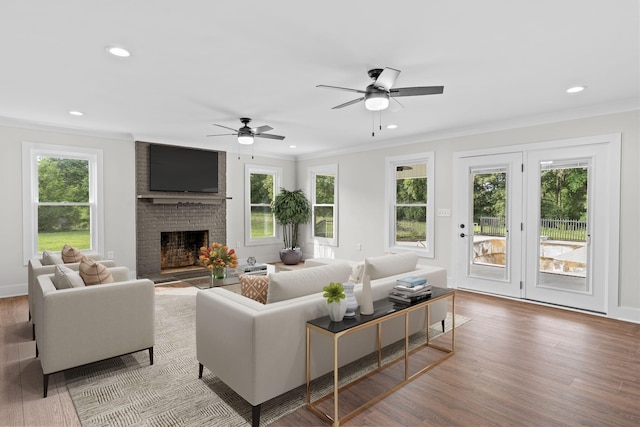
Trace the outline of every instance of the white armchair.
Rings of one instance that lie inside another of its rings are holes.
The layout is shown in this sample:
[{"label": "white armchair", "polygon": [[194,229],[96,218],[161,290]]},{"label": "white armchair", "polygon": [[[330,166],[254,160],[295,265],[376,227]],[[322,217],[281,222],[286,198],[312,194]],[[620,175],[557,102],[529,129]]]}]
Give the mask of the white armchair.
[{"label": "white armchair", "polygon": [[[33,321],[32,330],[33,339],[35,339],[35,323],[33,320],[34,307],[33,306],[33,295],[37,277],[44,274],[53,274],[55,269],[55,264],[47,265],[43,263],[43,259],[39,257],[36,257],[29,260],[28,265],[28,291],[29,313],[29,319]],[[84,254],[89,258],[99,262],[107,267],[115,267],[116,263],[112,260],[103,260],[103,255],[96,253],[94,254]],[[63,265],[73,270],[78,271],[80,263],[65,263]]]},{"label": "white armchair", "polygon": [[56,290],[52,279],[54,275],[41,275],[37,277],[34,292],[34,315],[37,338],[37,349],[43,372],[43,385],[44,397],[47,396],[49,374],[86,364],[122,355],[144,350],[149,350],[150,364],[153,364],[155,301],[154,283],[147,279],[129,280],[129,270],[124,267],[109,268],[115,283]]}]

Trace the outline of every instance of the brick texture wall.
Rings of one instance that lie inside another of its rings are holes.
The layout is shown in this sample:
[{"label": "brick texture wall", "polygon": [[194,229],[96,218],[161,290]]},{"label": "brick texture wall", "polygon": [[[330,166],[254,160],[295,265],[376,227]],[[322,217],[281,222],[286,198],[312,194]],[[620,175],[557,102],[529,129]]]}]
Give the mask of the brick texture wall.
[{"label": "brick texture wall", "polygon": [[171,203],[154,203],[152,196],[175,196],[175,193],[156,192],[150,193],[149,188],[149,142],[136,141],[136,189],[137,193],[136,220],[136,268],[138,277],[148,277],[160,274],[161,252],[161,233],[169,231],[187,231],[208,230],[209,244],[215,242],[226,243],[226,152],[218,152],[218,185],[219,193],[216,195],[190,194],[186,200],[184,194],[179,194],[175,197],[183,198]]}]

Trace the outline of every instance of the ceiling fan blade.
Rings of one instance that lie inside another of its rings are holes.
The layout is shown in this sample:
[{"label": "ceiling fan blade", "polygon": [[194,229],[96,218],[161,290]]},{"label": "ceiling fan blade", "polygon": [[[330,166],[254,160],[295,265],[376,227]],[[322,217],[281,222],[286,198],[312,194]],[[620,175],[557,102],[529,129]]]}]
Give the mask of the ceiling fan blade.
[{"label": "ceiling fan blade", "polygon": [[230,134],[219,134],[205,135],[206,137],[219,136],[228,136],[233,135],[233,136],[237,135],[237,131],[236,133]]},{"label": "ceiling fan blade", "polygon": [[255,128],[250,129],[256,134],[257,134],[271,130],[273,130],[273,128],[267,125],[266,125]]},{"label": "ceiling fan blade", "polygon": [[216,126],[224,128],[232,131],[237,132],[237,129],[235,129],[225,126],[213,123],[214,126]]},{"label": "ceiling fan blade", "polygon": [[286,138],[284,136],[269,134],[263,134],[257,133],[253,135],[256,137],[271,139],[273,139],[282,140]]},{"label": "ceiling fan blade", "polygon": [[396,112],[400,111],[404,108],[405,108],[397,99],[393,98],[391,98],[392,101],[389,106],[389,110],[392,112]]},{"label": "ceiling fan blade", "polygon": [[322,85],[317,85],[316,87],[332,89],[339,90],[348,91],[358,93],[365,94],[366,92],[362,90],[347,88],[334,86]]},{"label": "ceiling fan blade", "polygon": [[428,87],[411,87],[391,89],[389,94],[391,97],[412,96],[442,94],[445,86],[430,86]]},{"label": "ceiling fan blade", "polygon": [[364,100],[364,96],[360,98],[356,99],[339,105],[332,108],[333,109],[338,109],[354,104],[363,100]]},{"label": "ceiling fan blade", "polygon": [[388,91],[390,90],[398,76],[400,74],[400,70],[389,68],[385,68],[381,73],[376,80],[374,84],[377,87],[381,87]]}]

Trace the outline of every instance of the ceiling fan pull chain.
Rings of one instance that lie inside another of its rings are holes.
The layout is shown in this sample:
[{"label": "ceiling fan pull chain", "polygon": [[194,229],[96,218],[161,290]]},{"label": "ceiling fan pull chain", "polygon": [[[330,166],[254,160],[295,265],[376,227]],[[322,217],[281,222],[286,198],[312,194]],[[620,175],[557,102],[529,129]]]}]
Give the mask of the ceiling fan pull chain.
[{"label": "ceiling fan pull chain", "polygon": [[375,116],[373,112],[372,114],[372,137],[375,137],[375,131],[374,133],[375,125]]},{"label": "ceiling fan pull chain", "polygon": [[382,110],[380,110],[379,113],[379,130],[383,129],[382,128],[381,124],[381,120]]}]

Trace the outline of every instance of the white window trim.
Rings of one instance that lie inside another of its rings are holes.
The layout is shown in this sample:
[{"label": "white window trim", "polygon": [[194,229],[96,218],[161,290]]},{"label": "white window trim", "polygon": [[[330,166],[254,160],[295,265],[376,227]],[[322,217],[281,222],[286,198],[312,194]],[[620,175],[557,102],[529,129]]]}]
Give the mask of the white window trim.
[{"label": "white window trim", "polygon": [[[413,252],[424,258],[435,258],[434,224],[435,212],[435,187],[434,182],[435,156],[434,152],[424,152],[409,155],[386,157],[385,160],[386,169],[385,190],[385,223],[387,230],[384,243],[385,247],[385,251],[396,253]],[[396,167],[408,162],[416,163],[424,161],[427,165],[427,226],[426,231],[427,235],[426,248],[401,246],[395,244],[395,209]]]},{"label": "white window trim", "polygon": [[264,238],[251,238],[251,211],[250,190],[251,192],[250,177],[251,174],[269,174],[274,176],[274,197],[279,193],[281,186],[283,172],[282,168],[258,165],[245,164],[245,215],[244,224],[245,246],[254,246],[263,245],[282,244],[282,235],[279,224],[274,223],[275,236]]},{"label": "white window trim", "polygon": [[[320,245],[336,247],[338,246],[338,214],[339,210],[338,205],[338,190],[339,186],[338,165],[336,164],[331,164],[327,165],[317,166],[309,168],[309,174],[310,190],[312,210],[312,215],[310,231],[311,238],[315,244]],[[315,175],[322,175],[325,174],[332,174],[335,176],[334,187],[334,201],[333,205],[334,209],[333,234],[333,238],[314,237],[314,227],[315,221],[314,214],[315,210],[313,208],[316,204],[315,200],[316,198],[315,183],[316,185]]]},{"label": "white window trim", "polygon": [[80,159],[89,161],[90,186],[89,191],[89,203],[91,211],[90,231],[91,235],[91,249],[83,252],[104,254],[104,230],[103,181],[103,155],[102,150],[75,146],[52,145],[39,143],[23,142],[22,147],[23,195],[23,257],[24,265],[28,264],[29,259],[41,255],[38,250],[37,215],[38,187],[38,179],[37,156],[44,156]]}]

